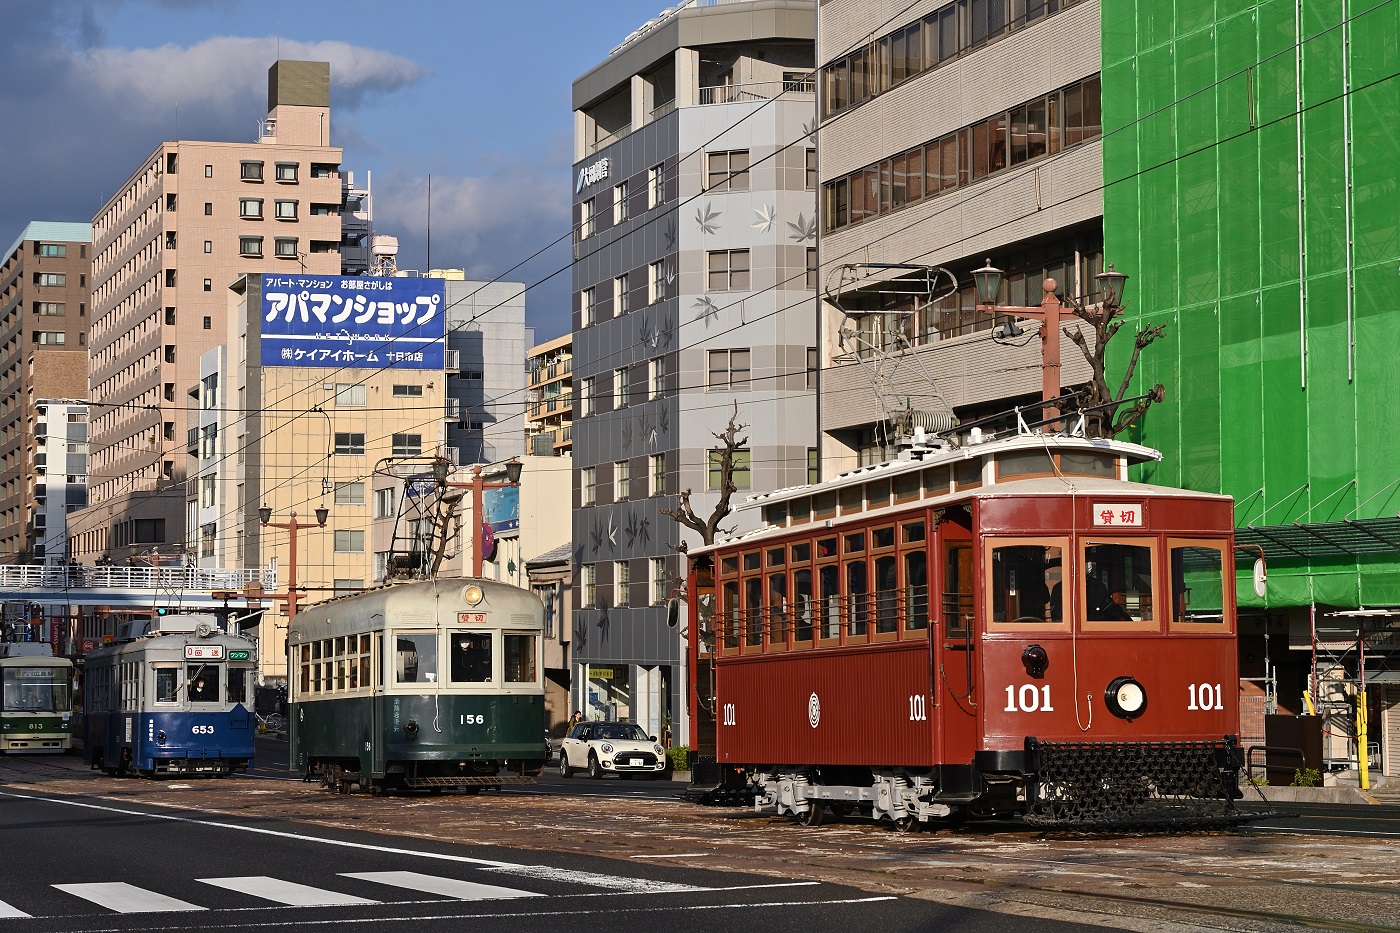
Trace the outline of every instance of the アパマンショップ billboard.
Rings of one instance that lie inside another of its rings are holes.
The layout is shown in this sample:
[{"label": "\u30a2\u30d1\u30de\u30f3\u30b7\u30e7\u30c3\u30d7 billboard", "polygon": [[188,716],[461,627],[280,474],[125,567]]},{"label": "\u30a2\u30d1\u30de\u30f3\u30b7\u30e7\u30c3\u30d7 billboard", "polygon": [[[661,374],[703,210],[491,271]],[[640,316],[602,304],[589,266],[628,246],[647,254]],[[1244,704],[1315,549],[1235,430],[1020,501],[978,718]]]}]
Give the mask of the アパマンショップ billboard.
[{"label": "\u30a2\u30d1\u30de\u30f3\u30b7\u30e7\u30c3\u30d7 billboard", "polygon": [[317,367],[443,369],[444,358],[445,310],[443,279],[354,276],[262,275],[262,315],[261,364],[266,367],[310,366]]}]

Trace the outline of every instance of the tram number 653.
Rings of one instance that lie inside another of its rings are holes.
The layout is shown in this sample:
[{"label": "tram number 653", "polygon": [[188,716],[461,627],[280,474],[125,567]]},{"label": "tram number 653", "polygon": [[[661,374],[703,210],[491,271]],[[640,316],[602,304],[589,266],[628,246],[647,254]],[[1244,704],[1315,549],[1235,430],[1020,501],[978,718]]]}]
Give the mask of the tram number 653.
[{"label": "tram number 653", "polygon": [[1024,684],[1018,688],[1013,685],[1006,686],[1007,701],[1004,712],[1053,712],[1049,685]]},{"label": "tram number 653", "polygon": [[927,721],[927,698],[924,694],[909,695],[909,721]]},{"label": "tram number 653", "polygon": [[212,725],[194,725],[191,730],[193,734],[214,734],[216,728]]},{"label": "tram number 653", "polygon": [[1222,689],[1220,684],[1201,683],[1189,685],[1189,698],[1188,711],[1204,710],[1224,710]]}]

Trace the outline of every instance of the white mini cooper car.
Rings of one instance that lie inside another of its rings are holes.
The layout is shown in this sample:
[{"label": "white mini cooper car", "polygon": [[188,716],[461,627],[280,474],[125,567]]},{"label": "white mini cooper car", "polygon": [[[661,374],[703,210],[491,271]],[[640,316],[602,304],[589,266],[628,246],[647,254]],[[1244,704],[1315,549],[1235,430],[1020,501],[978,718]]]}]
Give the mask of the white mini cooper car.
[{"label": "white mini cooper car", "polygon": [[610,773],[616,773],[623,777],[637,774],[657,778],[664,774],[667,764],[666,750],[638,725],[620,722],[584,722],[572,727],[561,743],[559,767],[561,776],[568,778],[576,771],[586,769],[590,778],[601,778]]}]

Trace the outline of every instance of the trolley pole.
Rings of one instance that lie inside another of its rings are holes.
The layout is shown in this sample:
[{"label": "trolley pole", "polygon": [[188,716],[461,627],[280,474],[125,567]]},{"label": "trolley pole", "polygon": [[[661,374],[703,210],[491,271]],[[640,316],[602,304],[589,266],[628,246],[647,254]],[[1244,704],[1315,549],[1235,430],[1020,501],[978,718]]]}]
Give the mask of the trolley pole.
[{"label": "trolley pole", "polygon": [[264,527],[283,529],[289,531],[288,582],[286,593],[268,594],[267,598],[284,600],[287,604],[287,613],[289,621],[297,615],[299,593],[297,586],[297,560],[298,532],[310,530],[317,527],[324,528],[328,517],[328,509],[322,506],[315,509],[316,525],[298,523],[296,511],[292,511],[288,523],[270,522],[271,508],[264,505],[258,509],[260,524]]}]

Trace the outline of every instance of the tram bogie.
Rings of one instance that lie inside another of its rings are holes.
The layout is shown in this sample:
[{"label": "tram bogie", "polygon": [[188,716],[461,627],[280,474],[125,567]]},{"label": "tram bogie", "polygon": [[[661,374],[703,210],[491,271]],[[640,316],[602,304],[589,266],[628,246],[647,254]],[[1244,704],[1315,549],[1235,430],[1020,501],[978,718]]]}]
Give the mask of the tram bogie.
[{"label": "tram bogie", "polygon": [[69,659],[55,657],[49,644],[26,642],[0,643],[0,754],[62,754],[70,748],[73,713],[72,696],[73,664]]},{"label": "tram bogie", "polygon": [[764,508],[764,528],[691,552],[692,736],[713,736],[713,759],[693,797],[750,798],[757,807],[813,823],[830,811],[858,811],[905,828],[944,818],[1021,816],[1040,825],[1077,827],[1222,825],[1238,821],[1238,699],[1231,499],[1127,481],[1127,466],[1158,456],[1137,444],[1023,434],[966,448],[925,448],[915,457],[854,471],[826,483],[755,497],[750,506]]},{"label": "tram bogie", "polygon": [[253,758],[254,720],[252,702],[257,647],[249,639],[220,631],[217,616],[202,614],[165,616],[124,626],[118,642],[98,649],[87,656],[84,689],[84,762],[111,775],[134,774],[150,777],[205,775],[219,777],[248,768]]},{"label": "tram bogie", "polygon": [[529,591],[487,580],[443,579],[419,583],[403,583],[319,604],[299,613],[288,629],[291,658],[290,764],[293,770],[338,792],[460,788],[469,792],[532,781],[545,764],[539,735],[545,726],[544,693],[539,654],[543,628],[543,606]]}]

